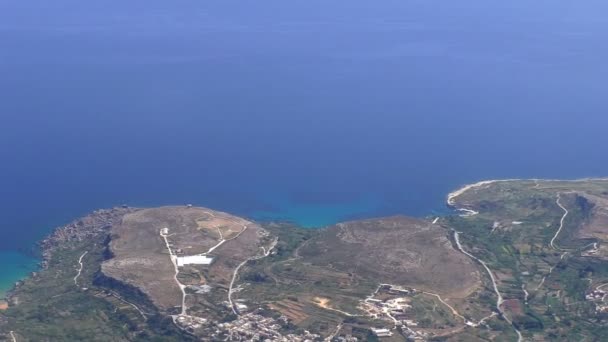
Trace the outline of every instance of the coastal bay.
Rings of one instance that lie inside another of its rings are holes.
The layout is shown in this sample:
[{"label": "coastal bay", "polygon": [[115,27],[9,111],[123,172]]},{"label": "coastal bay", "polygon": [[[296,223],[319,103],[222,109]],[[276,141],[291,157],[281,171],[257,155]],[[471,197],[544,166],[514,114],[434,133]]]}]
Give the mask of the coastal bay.
[{"label": "coastal bay", "polygon": [[20,251],[28,251],[54,228],[97,209],[125,204],[141,207],[189,203],[220,209],[254,219],[287,219],[313,228],[349,219],[397,214],[440,216],[445,210],[445,193],[481,179],[520,178],[576,178],[606,175],[608,156],[595,148],[608,145],[608,101],[604,95],[608,49],[603,48],[607,5],[596,1],[579,5],[535,3],[519,0],[502,3],[468,0],[452,4],[414,1],[390,1],[380,6],[374,3],[331,4],[321,1],[292,2],[276,1],[235,6],[214,0],[179,8],[161,0],[132,5],[113,0],[98,8],[68,0],[27,3],[11,0],[0,3],[0,119],[0,189],[0,255],[0,288],[8,289],[37,263]]}]

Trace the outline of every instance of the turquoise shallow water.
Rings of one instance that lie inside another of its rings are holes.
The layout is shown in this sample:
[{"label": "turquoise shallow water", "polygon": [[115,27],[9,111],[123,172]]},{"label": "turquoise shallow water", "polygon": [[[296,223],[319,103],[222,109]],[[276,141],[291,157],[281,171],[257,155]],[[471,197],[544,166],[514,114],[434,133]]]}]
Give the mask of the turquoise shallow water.
[{"label": "turquoise shallow water", "polygon": [[318,228],[326,226],[351,219],[371,216],[378,211],[379,206],[379,202],[370,199],[344,203],[295,203],[290,201],[286,201],[278,205],[277,210],[267,211],[256,211],[251,214],[252,218],[258,221],[284,220],[293,222],[303,227],[310,228]]},{"label": "turquoise shallow water", "polygon": [[37,259],[15,251],[0,251],[0,259],[2,263],[0,267],[0,298],[4,297],[6,291],[10,289],[15,282],[26,277],[31,272],[36,270],[38,261]]},{"label": "turquoise shallow water", "polygon": [[[158,0],[128,2],[109,0],[98,6],[82,1],[0,0],[0,109],[0,234],[0,288],[5,289],[28,272],[33,260],[12,251],[27,250],[53,228],[93,210],[126,203],[135,206],[193,203],[255,219],[287,219],[311,228],[354,218],[398,214],[425,216],[443,208],[446,194],[460,185],[490,178],[576,178],[607,175],[608,155],[590,147],[608,146],[608,99],[605,95],[608,19],[607,1],[435,1],[331,1],[308,0],[251,2],[197,1],[184,6]],[[381,199],[380,203],[361,199],[370,196]]]},{"label": "turquoise shallow water", "polygon": [[[359,200],[351,202],[335,202],[327,203],[297,202],[281,196],[270,196],[271,200],[269,205],[273,209],[253,211],[246,216],[258,221],[284,220],[293,222],[303,227],[310,228],[319,228],[350,219],[373,216],[378,212],[381,202],[371,199]],[[0,251],[0,257],[3,262],[0,265],[0,299],[12,287],[15,282],[28,276],[29,273],[36,270],[39,260],[16,251]],[[223,208],[221,209],[229,212],[232,210]]]}]

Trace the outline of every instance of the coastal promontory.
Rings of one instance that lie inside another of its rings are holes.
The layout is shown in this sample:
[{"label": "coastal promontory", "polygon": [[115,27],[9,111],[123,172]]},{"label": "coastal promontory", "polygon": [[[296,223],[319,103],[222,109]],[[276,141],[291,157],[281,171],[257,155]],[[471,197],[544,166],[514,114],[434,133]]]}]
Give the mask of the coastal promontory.
[{"label": "coastal promontory", "polygon": [[220,211],[187,205],[152,208],[119,207],[95,212],[59,228],[41,242],[42,256],[41,269],[19,283],[10,293],[0,315],[0,336],[9,341],[216,341],[380,341],[438,340],[447,341],[601,340],[608,330],[608,187],[607,179],[588,179],[574,181],[546,180],[507,180],[485,181],[465,186],[447,195],[447,205],[454,210],[449,215],[420,218],[394,216],[344,222],[320,229],[306,229],[289,222],[258,222]]}]

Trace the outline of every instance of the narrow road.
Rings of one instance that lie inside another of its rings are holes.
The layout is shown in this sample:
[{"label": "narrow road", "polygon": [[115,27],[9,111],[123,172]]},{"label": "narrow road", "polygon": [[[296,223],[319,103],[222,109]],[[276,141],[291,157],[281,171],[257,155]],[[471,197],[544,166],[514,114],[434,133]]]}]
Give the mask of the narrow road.
[{"label": "narrow road", "polygon": [[[348,312],[342,310],[327,306],[322,306],[320,305],[318,306],[326,310],[333,311],[339,313],[348,317],[363,317],[363,315],[359,314],[352,314]],[[396,323],[397,323],[397,320],[389,314],[391,313],[387,311],[387,315]]]},{"label": "narrow road", "polygon": [[336,328],[336,330],[329,336],[323,341],[327,342],[331,342],[331,341],[340,331],[342,329],[343,323],[340,323]]},{"label": "narrow road", "polygon": [[145,313],[136,305],[126,300],[114,292],[113,291],[109,291],[112,296],[116,298],[120,301],[126,303],[126,304],[131,306],[137,311],[138,311],[145,321],[147,321],[147,317]]},{"label": "narrow road", "polygon": [[[182,293],[182,308],[180,316],[187,316],[187,308],[186,301],[187,295],[185,290],[186,286],[181,283],[178,279],[179,272],[179,268],[177,262],[177,256],[173,252],[173,251],[170,247],[167,237],[168,237],[168,228],[164,228],[167,229],[167,234],[163,233],[164,229],[161,229],[159,234],[163,239],[169,252],[171,261],[174,267],[175,271],[174,279],[176,283],[180,289]],[[218,243],[212,247],[206,252],[200,255],[207,255],[212,252],[226,242],[237,238],[244,232],[248,229],[248,225],[243,225],[243,229],[239,233],[233,237],[229,239],[224,239],[223,235],[220,229],[218,228],[220,239]],[[231,302],[232,311],[235,311],[234,307]],[[229,290],[229,301],[230,299],[231,293]],[[238,265],[237,270],[243,265]],[[233,282],[231,282],[231,288],[234,281],[234,276],[233,278]],[[269,249],[268,253],[271,251]]]},{"label": "narrow road", "polygon": [[463,316],[453,307],[444,300],[438,294],[422,291],[422,293],[436,297],[439,301],[450,309],[454,315],[462,319],[467,326],[478,327],[482,325],[485,321],[498,315],[494,312],[490,315],[483,318],[477,323],[476,323],[469,321]]},{"label": "narrow road", "polygon": [[608,283],[600,285],[595,289],[597,290],[601,290],[603,287],[608,286]]},{"label": "narrow road", "polygon": [[186,301],[186,297],[185,286],[179,282],[178,278],[179,270],[177,263],[177,258],[170,247],[167,239],[167,235],[163,233],[163,231],[161,228],[160,235],[164,240],[170,255],[170,259],[173,265],[175,270],[174,279],[176,283],[180,289],[182,293],[182,308],[181,315],[186,315],[187,308],[185,303]]},{"label": "narrow road", "polygon": [[212,252],[226,242],[228,240],[224,240],[222,236],[222,239],[214,246],[210,248],[207,252],[202,254],[202,255],[206,255]]},{"label": "narrow road", "polygon": [[[535,290],[538,291],[544,284],[546,280],[546,278],[550,276],[556,267],[557,266],[552,266],[549,270],[549,271],[541,280],[541,281]],[[562,259],[569,253],[565,252],[561,254],[560,260],[564,260]]]},{"label": "narrow road", "polygon": [[494,311],[493,313],[483,318],[477,323],[476,323],[469,321],[463,316],[453,307],[444,300],[437,294],[432,293],[423,291],[422,293],[436,297],[439,301],[450,309],[454,315],[462,319],[466,325],[468,325],[474,327],[478,327],[482,325],[485,321],[496,316],[497,315]]},{"label": "narrow road", "polygon": [[564,222],[569,212],[560,202],[561,196],[560,198],[560,194],[559,193],[556,202],[559,207],[564,211],[564,214],[561,219],[559,228],[553,237],[550,242],[550,246],[554,249],[558,249],[554,244],[554,243],[564,226]]},{"label": "narrow road", "polygon": [[233,240],[239,237],[242,233],[246,231],[248,227],[247,225],[243,225],[243,229],[236,235],[233,237],[229,239],[224,239],[223,235],[219,227],[218,230],[220,236],[220,240],[216,245],[212,247],[206,252],[201,254],[202,255],[207,255],[211,253],[216,249],[226,242],[229,241]]},{"label": "narrow road", "polygon": [[89,251],[85,251],[80,257],[78,261],[79,265],[79,269],[77,274],[74,278],[74,282],[77,287],[78,287],[78,283],[77,281],[81,274],[83,269],[83,265],[82,261],[84,257],[88,252]]},{"label": "narrow road", "polygon": [[454,239],[456,243],[459,250],[466,255],[473,259],[479,263],[484,267],[491,279],[494,291],[497,296],[496,309],[501,315],[514,329],[518,336],[518,342],[521,342],[523,338],[521,333],[515,326],[509,317],[505,313],[501,307],[504,301],[503,297],[498,288],[494,274],[492,272],[485,262],[464,250],[460,242],[459,237],[460,232],[454,231]]},{"label": "narrow road", "polygon": [[[556,200],[556,204],[564,211],[564,215],[560,218],[560,225],[558,229],[553,237],[548,245],[553,249],[558,250],[564,250],[555,246],[554,242],[558,237],[564,226],[565,220],[569,213],[569,211],[562,205],[560,201],[561,197],[559,192]],[[546,278],[550,276],[554,270],[556,266],[552,266],[549,270],[548,274],[544,276],[539,284],[536,288],[537,291],[545,284]],[[562,253],[559,260],[563,260],[568,253],[567,251]]]},{"label": "narrow road", "polygon": [[465,317],[460,314],[456,309],[446,302],[437,294],[429,292],[422,291],[422,293],[436,297],[439,301],[450,309],[454,315],[462,319],[465,323],[468,322]]},{"label": "narrow road", "polygon": [[10,335],[13,342],[17,342],[16,336],[15,336],[13,331],[10,331]]},{"label": "narrow road", "polygon": [[250,261],[254,260],[258,260],[268,256],[274,248],[278,242],[278,238],[275,238],[270,246],[267,250],[265,247],[261,247],[263,251],[262,255],[251,257],[247,259],[240,263],[234,271],[229,287],[228,296],[228,301],[231,308],[234,314],[238,316],[239,314],[235,307],[235,306],[232,300],[232,295],[234,291],[234,284],[237,278],[239,270],[246,264]]}]

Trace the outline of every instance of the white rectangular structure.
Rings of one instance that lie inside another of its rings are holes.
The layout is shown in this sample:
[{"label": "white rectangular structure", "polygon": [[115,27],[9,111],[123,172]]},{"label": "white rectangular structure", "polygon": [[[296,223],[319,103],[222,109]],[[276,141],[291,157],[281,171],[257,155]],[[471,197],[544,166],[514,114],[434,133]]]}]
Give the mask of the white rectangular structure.
[{"label": "white rectangular structure", "polygon": [[180,267],[190,264],[208,265],[212,263],[213,259],[214,258],[203,255],[195,255],[191,256],[178,256],[177,259],[177,265]]},{"label": "white rectangular structure", "polygon": [[379,337],[390,337],[394,334],[388,329],[377,329],[373,328],[371,329],[374,334]]}]

